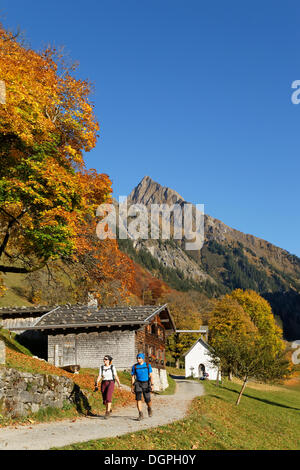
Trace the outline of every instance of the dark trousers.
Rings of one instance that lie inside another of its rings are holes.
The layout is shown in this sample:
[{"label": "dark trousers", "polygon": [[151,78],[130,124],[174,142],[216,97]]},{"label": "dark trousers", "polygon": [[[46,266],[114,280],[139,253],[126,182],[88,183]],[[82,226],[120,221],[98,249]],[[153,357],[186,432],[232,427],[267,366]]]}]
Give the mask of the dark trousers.
[{"label": "dark trousers", "polygon": [[101,391],[103,399],[103,404],[111,403],[112,401],[112,396],[114,389],[114,381],[112,380],[105,380],[101,382]]},{"label": "dark trousers", "polygon": [[139,401],[142,399],[142,394],[144,397],[145,403],[147,403],[148,404],[151,400],[151,395],[150,390],[149,381],[136,381],[135,384],[135,390],[136,400]]}]

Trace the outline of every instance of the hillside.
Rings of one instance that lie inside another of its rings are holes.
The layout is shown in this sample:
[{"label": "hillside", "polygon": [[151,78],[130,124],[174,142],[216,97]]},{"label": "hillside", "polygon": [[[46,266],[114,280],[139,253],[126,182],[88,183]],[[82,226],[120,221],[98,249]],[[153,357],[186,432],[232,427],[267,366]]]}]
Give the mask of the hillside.
[{"label": "hillside", "polygon": [[[286,338],[290,340],[297,339],[300,334],[300,259],[287,251],[253,235],[245,234],[226,225],[219,220],[204,214],[204,244],[201,250],[188,251],[184,250],[184,241],[172,239],[119,240],[119,247],[136,261],[174,288],[178,290],[186,290],[196,289],[210,296],[217,296],[237,288],[252,289],[264,296],[271,304],[274,312],[281,320]],[[177,192],[154,181],[147,175],[142,180],[132,191],[128,197],[128,205],[137,204],[144,204],[149,212],[152,204],[178,204],[182,207],[186,201]],[[177,224],[176,216],[171,215],[171,222]]]},{"label": "hillside", "polygon": [[[9,273],[4,274],[3,278],[6,289],[4,294],[0,299],[0,307],[42,305],[56,305],[69,303],[73,304],[78,302],[83,303],[87,302],[89,289],[98,286],[93,286],[86,285],[82,280],[85,274],[84,268],[78,262],[75,270],[73,264],[70,264],[66,261],[60,259],[48,262],[47,266],[35,272],[29,274]],[[137,263],[133,263],[134,269],[134,281],[129,294],[128,302],[133,305],[142,305],[146,294],[148,303],[152,303],[157,300],[161,293],[169,291],[170,289],[166,282],[158,279],[137,259]],[[116,299],[104,299],[102,305],[110,305]],[[118,304],[122,303],[122,299],[117,299]],[[114,288],[113,281],[110,281],[112,289]]]},{"label": "hillside", "polygon": [[[33,356],[31,352],[18,342],[18,336],[4,328],[0,328],[0,340],[5,342],[6,348],[6,360],[5,365],[0,364],[0,367],[12,368],[22,372],[28,372],[33,374],[54,375],[67,377],[79,386],[84,395],[81,395],[75,404],[70,402],[62,409],[55,409],[50,407],[42,409],[38,412],[25,417],[13,418],[0,414],[0,427],[6,426],[18,422],[30,423],[44,421],[49,421],[59,419],[64,419],[68,417],[76,418],[80,416],[85,415],[89,412],[96,413],[103,413],[105,407],[99,397],[99,393],[94,393],[95,380],[98,374],[98,369],[81,369],[78,374],[73,374],[53,365],[43,360]],[[116,389],[113,400],[115,407],[122,407],[134,401],[133,395],[127,389]],[[119,375],[122,384],[128,385],[130,382],[129,374],[120,370]]]},{"label": "hillside", "polygon": [[[240,232],[205,214],[204,219],[204,244],[201,250],[185,251],[184,241],[172,239],[118,240],[120,249],[134,261],[135,281],[131,291],[130,304],[142,304],[146,298],[148,302],[157,301],[161,294],[170,288],[182,292],[197,291],[208,297],[216,297],[229,292],[235,288],[252,289],[264,296],[270,303],[279,323],[283,326],[285,338],[290,341],[300,338],[300,259],[285,250],[257,237]],[[88,286],[82,282],[82,271],[79,264],[74,272],[74,265],[61,260],[55,260],[39,271],[27,275],[11,273],[3,275],[7,289],[4,296],[0,298],[0,306],[40,304],[58,304],[82,302],[86,301]],[[137,203],[145,204],[149,211],[152,204],[178,204],[182,207],[186,201],[176,192],[153,181],[150,177],[146,176],[132,191],[128,198],[128,205]],[[171,220],[174,225],[174,217],[172,213]]]}]

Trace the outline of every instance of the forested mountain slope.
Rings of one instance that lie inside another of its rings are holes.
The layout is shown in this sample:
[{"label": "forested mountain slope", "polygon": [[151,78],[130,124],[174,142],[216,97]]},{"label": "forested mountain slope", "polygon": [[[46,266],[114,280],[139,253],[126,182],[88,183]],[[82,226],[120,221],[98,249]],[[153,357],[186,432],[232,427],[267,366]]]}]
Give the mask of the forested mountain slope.
[{"label": "forested mountain slope", "polygon": [[[275,314],[281,317],[286,339],[298,339],[300,332],[300,259],[287,251],[253,235],[243,233],[228,226],[219,220],[204,214],[204,244],[201,250],[186,251],[184,241],[172,239],[119,240],[120,248],[132,257],[135,261],[144,266],[177,290],[199,290],[210,296],[217,296],[237,288],[252,289],[258,292],[270,301]],[[153,181],[149,176],[145,176],[139,184],[133,189],[128,198],[128,205],[137,204],[144,204],[150,212],[151,204],[179,204],[182,208],[186,201],[176,192]],[[173,224],[174,218],[172,214],[171,219]]]}]

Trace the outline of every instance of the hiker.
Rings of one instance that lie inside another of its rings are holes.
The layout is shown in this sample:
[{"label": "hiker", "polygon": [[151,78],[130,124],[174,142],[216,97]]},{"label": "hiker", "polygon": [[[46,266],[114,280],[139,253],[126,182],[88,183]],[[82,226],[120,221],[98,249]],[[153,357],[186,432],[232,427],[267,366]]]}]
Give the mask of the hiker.
[{"label": "hiker", "polygon": [[151,365],[144,362],[145,357],[143,353],[139,353],[137,356],[137,364],[133,365],[131,374],[132,376],[132,393],[135,393],[136,397],[137,404],[137,408],[139,412],[138,420],[143,419],[142,404],[141,400],[143,394],[145,402],[148,408],[148,416],[151,417],[152,415],[151,392],[153,388],[153,380],[152,369]]},{"label": "hiker", "polygon": [[99,373],[96,383],[95,391],[98,390],[98,384],[101,379],[101,391],[103,400],[103,404],[106,406],[106,410],[104,418],[107,419],[109,418],[111,412],[112,398],[115,382],[115,380],[120,388],[121,384],[115,367],[112,363],[113,358],[109,355],[105,355],[103,360],[105,364],[100,366]]}]

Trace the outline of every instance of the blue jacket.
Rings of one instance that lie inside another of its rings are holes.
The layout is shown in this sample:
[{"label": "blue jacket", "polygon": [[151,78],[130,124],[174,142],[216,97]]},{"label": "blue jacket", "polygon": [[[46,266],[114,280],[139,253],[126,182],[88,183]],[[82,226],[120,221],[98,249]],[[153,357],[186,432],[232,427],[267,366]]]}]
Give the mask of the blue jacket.
[{"label": "blue jacket", "polygon": [[136,376],[136,380],[141,381],[148,381],[149,379],[149,375],[152,371],[151,363],[150,365],[149,363],[147,368],[147,362],[143,362],[141,365],[137,363],[138,364],[133,365],[131,373],[132,377],[134,375]]}]

